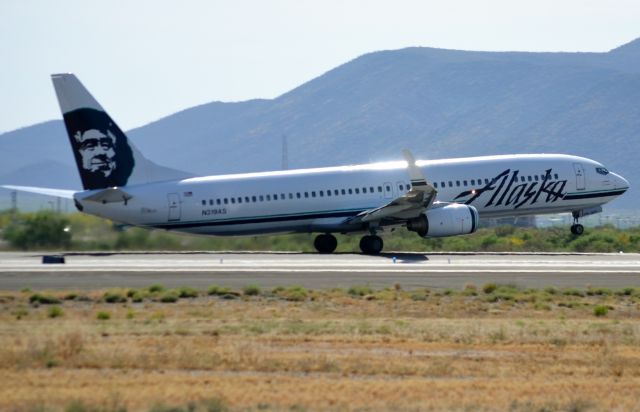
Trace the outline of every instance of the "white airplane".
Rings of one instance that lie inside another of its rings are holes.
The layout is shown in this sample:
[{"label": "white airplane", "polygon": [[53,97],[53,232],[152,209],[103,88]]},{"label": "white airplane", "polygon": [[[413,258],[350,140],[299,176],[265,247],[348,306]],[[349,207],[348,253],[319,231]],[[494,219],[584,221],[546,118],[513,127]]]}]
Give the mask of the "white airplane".
[{"label": "white airplane", "polygon": [[410,152],[404,151],[405,161],[348,166],[199,177],[157,165],[144,157],[73,74],[55,74],[52,78],[84,189],[79,191],[17,186],[2,186],[6,188],[74,199],[78,210],[128,225],[177,231],[205,235],[248,235],[282,233],[319,233],[313,245],[321,253],[332,253],[338,244],[332,233],[363,234],[359,247],[365,254],[379,254],[384,244],[378,233],[402,226],[424,238],[470,234],[476,231],[480,218],[571,212],[574,218],[571,232],[579,236],[585,229],[578,222],[580,217],[603,211],[601,206],[625,192],[630,185],[623,177],[608,171],[601,163],[582,157],[554,154],[506,155],[422,161],[415,161]]}]

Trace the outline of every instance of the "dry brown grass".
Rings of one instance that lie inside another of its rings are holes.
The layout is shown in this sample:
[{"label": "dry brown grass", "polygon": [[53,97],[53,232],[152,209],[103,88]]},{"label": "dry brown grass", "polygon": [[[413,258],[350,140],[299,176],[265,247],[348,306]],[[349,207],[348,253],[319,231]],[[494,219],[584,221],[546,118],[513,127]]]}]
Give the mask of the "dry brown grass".
[{"label": "dry brown grass", "polygon": [[[203,402],[208,399],[221,400],[231,410],[558,410],[640,410],[640,311],[636,295],[572,296],[514,292],[516,298],[489,302],[485,295],[430,293],[425,300],[415,300],[415,293],[390,290],[355,298],[341,291],[311,292],[304,302],[293,302],[277,296],[247,297],[230,301],[215,296],[181,300],[175,304],[155,302],[109,304],[100,302],[103,291],[89,293],[90,301],[63,301],[64,316],[49,319],[47,306],[29,306],[29,293],[2,293],[0,297],[0,410],[112,410],[147,411],[155,405],[174,405],[187,412],[191,401],[194,408],[217,410]],[[593,306],[605,304],[613,308],[605,318],[594,317]],[[110,320],[97,319],[97,312],[109,312]],[[542,301],[552,309],[534,309]]]}]

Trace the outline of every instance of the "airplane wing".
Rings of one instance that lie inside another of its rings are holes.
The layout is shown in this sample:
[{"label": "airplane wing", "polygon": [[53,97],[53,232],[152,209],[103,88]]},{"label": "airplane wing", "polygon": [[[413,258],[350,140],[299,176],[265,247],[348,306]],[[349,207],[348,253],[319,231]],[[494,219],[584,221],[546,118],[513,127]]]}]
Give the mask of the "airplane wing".
[{"label": "airplane wing", "polygon": [[350,220],[349,223],[368,222],[372,222],[386,220],[405,220],[417,217],[432,205],[437,195],[437,190],[427,182],[421,170],[416,166],[414,158],[410,151],[405,149],[403,154],[408,164],[408,171],[411,181],[411,190],[387,204],[380,207],[362,212]]},{"label": "airplane wing", "polygon": [[7,189],[39,194],[56,197],[64,198],[69,199],[73,199],[73,195],[78,191],[71,190],[48,188],[25,186],[1,185],[0,187]]}]

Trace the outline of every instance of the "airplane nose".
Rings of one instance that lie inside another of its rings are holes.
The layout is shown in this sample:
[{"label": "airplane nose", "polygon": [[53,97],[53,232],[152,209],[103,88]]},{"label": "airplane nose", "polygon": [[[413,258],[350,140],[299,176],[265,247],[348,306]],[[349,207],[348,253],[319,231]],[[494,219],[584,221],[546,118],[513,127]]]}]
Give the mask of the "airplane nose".
[{"label": "airplane nose", "polygon": [[616,188],[623,189],[627,190],[630,186],[629,182],[623,177],[615,173],[611,173],[615,178],[615,180]]}]

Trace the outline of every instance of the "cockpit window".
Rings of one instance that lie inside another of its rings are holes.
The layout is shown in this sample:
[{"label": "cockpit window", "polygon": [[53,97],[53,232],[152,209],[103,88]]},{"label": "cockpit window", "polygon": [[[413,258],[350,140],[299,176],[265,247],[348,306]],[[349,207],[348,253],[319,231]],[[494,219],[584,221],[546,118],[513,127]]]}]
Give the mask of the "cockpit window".
[{"label": "cockpit window", "polygon": [[596,172],[602,175],[607,175],[609,172],[606,168],[602,167],[597,167],[596,170]]}]

